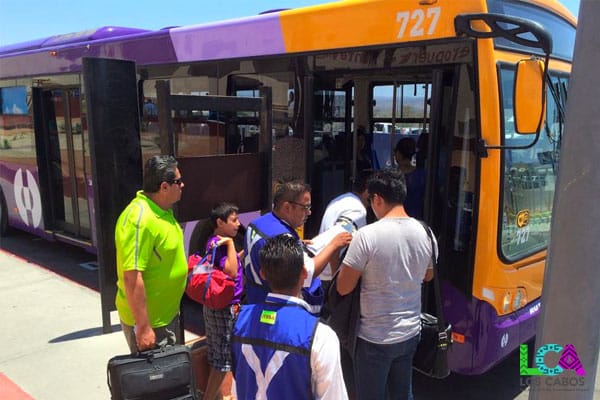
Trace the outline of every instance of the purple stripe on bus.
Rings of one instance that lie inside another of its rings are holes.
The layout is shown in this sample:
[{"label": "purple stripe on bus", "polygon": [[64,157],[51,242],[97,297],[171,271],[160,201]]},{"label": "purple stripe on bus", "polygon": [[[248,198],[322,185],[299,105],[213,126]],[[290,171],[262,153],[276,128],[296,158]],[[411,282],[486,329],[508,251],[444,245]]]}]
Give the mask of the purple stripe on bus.
[{"label": "purple stripe on bus", "polygon": [[105,27],[93,29],[61,35],[57,35],[49,38],[43,43],[43,47],[55,46],[73,43],[95,40],[100,40],[108,38],[113,38],[130,35],[138,33],[148,32],[148,30],[132,28],[107,26]]},{"label": "purple stripe on bus", "polygon": [[40,74],[64,73],[81,71],[82,57],[99,57],[134,60],[138,65],[148,65],[173,62],[210,60],[231,57],[239,57],[286,53],[280,25],[278,12],[264,15],[210,24],[200,27],[175,28],[137,34],[131,32],[119,39],[111,37],[79,43],[57,46],[46,46],[26,52],[19,57],[0,56],[0,78],[9,78]]},{"label": "purple stripe on bus", "polygon": [[178,61],[208,60],[243,57],[285,53],[285,49],[278,12],[254,17],[226,21],[218,24],[209,24],[201,27],[197,26],[171,29],[170,32]]},{"label": "purple stripe on bus", "polygon": [[2,46],[0,46],[0,54],[11,53],[16,51],[20,52],[32,49],[36,49],[40,47],[48,38],[42,38],[40,39],[36,39],[24,42]]},{"label": "purple stripe on bus", "polygon": [[148,32],[149,30],[134,28],[107,26],[99,28],[95,28],[77,32],[52,36],[47,38],[42,38],[24,42],[4,46],[0,46],[0,54],[7,54],[15,52],[24,52],[28,50],[37,49],[44,47],[59,46],[87,41],[98,40]]},{"label": "purple stripe on bus", "polygon": [[[175,53],[167,30],[149,32],[127,36],[120,40],[109,38],[90,42],[88,45],[81,44],[50,47],[30,52],[19,57],[0,57],[0,77],[13,77],[43,74],[77,72],[81,71],[83,57],[97,57],[133,60],[139,65],[172,62],[176,61]],[[143,40],[151,36],[153,40]],[[50,52],[56,52],[55,56]]]},{"label": "purple stripe on bus", "polygon": [[475,298],[468,299],[456,289],[445,283],[442,288],[444,303],[445,318],[453,325],[453,331],[465,336],[465,343],[454,343],[451,347],[448,360],[451,370],[458,373],[470,375],[483,373],[487,371],[518,348],[523,343],[535,336],[535,326],[540,312],[540,299],[534,301],[523,309],[505,316],[498,316],[494,308],[488,303]]}]

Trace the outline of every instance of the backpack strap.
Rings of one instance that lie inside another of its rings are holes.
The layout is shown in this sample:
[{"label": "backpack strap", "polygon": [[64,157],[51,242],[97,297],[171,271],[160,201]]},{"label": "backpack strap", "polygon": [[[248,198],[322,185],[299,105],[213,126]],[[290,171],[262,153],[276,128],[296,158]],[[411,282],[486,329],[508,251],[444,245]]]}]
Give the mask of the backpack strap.
[{"label": "backpack strap", "polygon": [[431,248],[432,252],[431,256],[431,260],[434,271],[433,283],[434,285],[434,294],[436,306],[436,314],[438,327],[440,335],[444,332],[446,323],[445,320],[442,306],[441,293],[440,279],[439,274],[439,268],[436,257],[435,252],[435,248],[433,238],[433,234],[430,227],[423,221],[419,221],[425,230],[427,234],[431,244]]}]

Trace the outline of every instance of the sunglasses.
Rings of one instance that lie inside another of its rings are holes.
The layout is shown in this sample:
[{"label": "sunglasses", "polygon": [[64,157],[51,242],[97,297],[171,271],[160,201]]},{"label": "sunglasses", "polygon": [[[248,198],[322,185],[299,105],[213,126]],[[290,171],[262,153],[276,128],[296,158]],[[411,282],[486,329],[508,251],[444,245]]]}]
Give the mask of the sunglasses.
[{"label": "sunglasses", "polygon": [[175,179],[168,181],[167,182],[167,183],[172,184],[181,185],[183,182],[182,178],[178,178],[180,179]]},{"label": "sunglasses", "polygon": [[298,206],[303,208],[305,212],[306,211],[310,211],[312,206],[311,204],[302,204],[297,202],[291,201],[290,202],[290,203]]}]

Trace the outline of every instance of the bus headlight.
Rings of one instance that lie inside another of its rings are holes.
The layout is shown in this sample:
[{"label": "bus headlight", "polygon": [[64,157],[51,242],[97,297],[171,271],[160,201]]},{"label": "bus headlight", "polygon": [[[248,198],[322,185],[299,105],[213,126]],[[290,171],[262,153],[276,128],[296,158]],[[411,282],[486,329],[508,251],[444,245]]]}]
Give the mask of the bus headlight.
[{"label": "bus headlight", "polygon": [[527,297],[526,292],[524,288],[518,288],[515,294],[513,301],[513,310],[515,311],[521,308],[526,304],[527,304]]},{"label": "bus headlight", "polygon": [[511,292],[509,291],[507,291],[503,299],[503,313],[507,313],[509,312],[509,308],[511,304]]}]

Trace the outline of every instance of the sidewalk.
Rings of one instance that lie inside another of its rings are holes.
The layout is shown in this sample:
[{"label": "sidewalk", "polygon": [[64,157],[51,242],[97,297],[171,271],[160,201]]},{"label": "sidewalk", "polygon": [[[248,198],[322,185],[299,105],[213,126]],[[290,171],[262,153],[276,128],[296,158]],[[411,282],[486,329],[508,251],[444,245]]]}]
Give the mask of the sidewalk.
[{"label": "sidewalk", "polygon": [[[0,400],[108,400],[110,395],[106,381],[106,363],[113,355],[129,353],[121,330],[116,312],[111,314],[112,334],[102,334],[102,319],[99,293],[0,249],[0,309],[2,313],[2,328],[0,332],[0,342],[4,345],[0,358]],[[186,331],[185,340],[193,339],[194,334]]]}]

